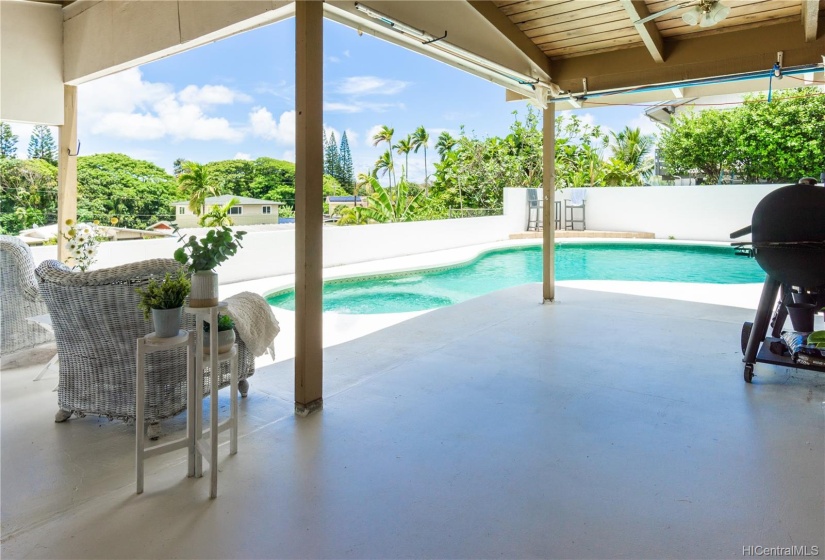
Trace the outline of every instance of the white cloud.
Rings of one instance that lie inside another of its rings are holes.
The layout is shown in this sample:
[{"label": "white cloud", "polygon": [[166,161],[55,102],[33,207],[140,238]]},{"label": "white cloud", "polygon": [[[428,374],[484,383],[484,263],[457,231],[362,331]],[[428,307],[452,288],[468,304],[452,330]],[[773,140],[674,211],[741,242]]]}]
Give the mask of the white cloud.
[{"label": "white cloud", "polygon": [[190,85],[178,92],[169,84],[148,82],[143,79],[141,72],[137,67],[79,86],[79,123],[82,129],[88,126],[91,133],[101,135],[138,140],[155,140],[167,137],[177,140],[220,140],[235,142],[242,140],[244,135],[242,131],[233,127],[226,118],[208,116],[205,112],[215,105],[225,105],[240,101],[250,101],[249,96],[226,87],[207,85],[201,87]]},{"label": "white cloud", "polygon": [[357,145],[358,137],[359,139],[359,134],[355,131],[352,129],[347,128],[346,131],[348,143],[351,147]]},{"label": "white cloud", "polygon": [[296,158],[295,155],[295,151],[293,150],[286,150],[282,155],[280,159],[294,163]]},{"label": "white cloud", "polygon": [[270,95],[285,100],[290,104],[294,104],[294,96],[295,88],[294,83],[288,82],[284,80],[280,80],[278,83],[263,82],[254,88],[254,93]]},{"label": "white cloud", "polygon": [[335,56],[330,56],[329,58],[328,56],[328,61],[332,63],[339,63],[341,59],[339,57]]},{"label": "white cloud", "polygon": [[373,136],[383,129],[383,125],[374,125],[366,132],[365,143],[366,146],[373,146]]},{"label": "white cloud", "polygon": [[639,128],[643,134],[650,134],[658,136],[660,131],[660,127],[650,119],[642,113],[641,113],[627,124],[631,128]]},{"label": "white cloud", "polygon": [[295,139],[295,110],[287,111],[281,114],[280,118],[276,120],[270,111],[264,107],[256,107],[249,115],[249,121],[252,128],[252,133],[256,136],[275,141],[280,144],[287,145],[294,145]]},{"label": "white cloud", "polygon": [[140,140],[154,140],[162,138],[166,135],[166,127],[160,118],[147,114],[142,114],[122,112],[112,112],[101,116],[91,127],[91,132],[95,134],[106,135],[121,138]]},{"label": "white cloud", "polygon": [[362,112],[364,108],[356,104],[343,103],[335,102],[328,102],[324,104],[323,110],[326,112],[357,113]]},{"label": "white cloud", "polygon": [[185,103],[201,106],[206,106],[224,104],[231,104],[235,102],[251,102],[252,98],[244,93],[233,90],[222,85],[207,85],[200,87],[193,85],[189,85],[178,93],[179,100]]},{"label": "white cloud", "polygon": [[355,76],[344,78],[333,91],[346,95],[394,95],[399,93],[405,89],[410,83],[404,81],[380,78],[375,76]]},{"label": "white cloud", "polygon": [[341,138],[342,134],[339,130],[335,128],[325,124],[323,128],[324,128],[324,137],[329,138],[331,134],[335,135],[336,142],[340,143]]},{"label": "white cloud", "polygon": [[250,161],[253,159],[250,154],[242,152],[237,152],[234,157],[233,159],[240,160],[246,160]]},{"label": "white cloud", "polygon": [[344,50],[342,54],[347,58],[351,57],[350,56],[350,51],[348,50]]}]

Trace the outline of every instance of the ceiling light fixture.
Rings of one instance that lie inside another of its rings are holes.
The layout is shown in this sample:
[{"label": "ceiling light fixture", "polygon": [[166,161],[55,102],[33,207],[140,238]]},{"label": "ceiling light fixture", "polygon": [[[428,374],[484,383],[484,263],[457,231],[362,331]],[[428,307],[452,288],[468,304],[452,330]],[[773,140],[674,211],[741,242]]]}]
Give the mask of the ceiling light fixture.
[{"label": "ceiling light fixture", "polygon": [[556,84],[543,82],[539,79],[512,70],[493,61],[475,54],[444,40],[446,33],[441,37],[434,36],[424,31],[419,30],[360,3],[355,3],[355,9],[380,22],[397,32],[411,36],[421,41],[421,43],[482,67],[530,88],[535,92],[535,98],[546,105],[546,91],[550,91],[552,95],[558,95],[562,92]]},{"label": "ceiling light fixture", "polygon": [[710,27],[724,20],[730,14],[730,8],[724,5],[719,0],[700,0],[699,4],[693,7],[682,15],[682,19],[688,25],[693,26],[698,25],[701,27]]}]

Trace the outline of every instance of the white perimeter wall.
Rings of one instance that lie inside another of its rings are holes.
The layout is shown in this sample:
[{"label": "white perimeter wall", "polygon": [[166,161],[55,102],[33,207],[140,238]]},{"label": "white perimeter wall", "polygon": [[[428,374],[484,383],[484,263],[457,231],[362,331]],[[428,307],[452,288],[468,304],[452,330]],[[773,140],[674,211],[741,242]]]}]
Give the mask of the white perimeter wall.
[{"label": "white perimeter wall", "polygon": [[[511,232],[520,230],[511,230],[506,216],[488,217],[343,227],[325,227],[324,232],[324,266],[329,267],[504,240],[508,239]],[[218,270],[221,284],[294,273],[295,258],[295,233],[292,228],[272,231],[247,233],[242,243],[244,247]],[[179,244],[172,237],[158,240],[139,240],[101,243],[97,264],[93,268],[103,268],[153,258],[171,258]],[[56,257],[56,246],[32,247],[35,263]]]},{"label": "white perimeter wall", "polygon": [[[586,188],[586,226],[588,230],[638,232],[653,232],[657,238],[673,237],[680,240],[718,241],[730,241],[729,233],[751,224],[752,213],[759,201],[770,192],[782,185],[754,185],[676,186],[648,187],[608,187]],[[526,189],[505,189],[505,203],[513,206],[512,214],[515,223],[516,208],[521,208],[522,232],[526,227]],[[570,199],[569,192],[561,191],[556,194],[557,198]]]},{"label": "white perimeter wall", "polygon": [[39,124],[62,125],[64,102],[62,28],[62,8],[58,5],[35,2],[0,1],[0,119],[4,120]]},{"label": "white perimeter wall", "polygon": [[[653,232],[657,238],[673,237],[680,240],[728,241],[731,232],[749,225],[755,205],[768,193],[782,185],[733,185],[725,186],[588,188],[586,207],[588,230]],[[330,267],[506,240],[510,234],[527,230],[527,188],[506,188],[504,194],[505,212],[503,216],[341,227],[325,227],[324,232],[324,267]],[[295,243],[293,228],[271,231],[248,233],[243,242],[243,249],[219,270],[221,283],[229,283],[294,273]],[[154,240],[139,240],[102,243],[95,269],[153,258],[171,258],[179,243],[173,238]],[[32,247],[36,263],[56,256],[56,246]],[[569,194],[561,190],[556,197],[569,199]]]}]

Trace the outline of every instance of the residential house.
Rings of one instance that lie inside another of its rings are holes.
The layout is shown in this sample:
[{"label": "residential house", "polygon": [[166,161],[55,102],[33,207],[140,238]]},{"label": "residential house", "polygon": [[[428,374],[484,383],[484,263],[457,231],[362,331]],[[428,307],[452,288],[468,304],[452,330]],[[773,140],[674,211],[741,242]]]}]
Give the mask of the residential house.
[{"label": "residential house", "polygon": [[[282,203],[266,200],[230,195],[222,195],[217,197],[208,197],[205,202],[206,211],[216,205],[222,207],[230,202],[234,197],[238,202],[229,208],[229,215],[235,225],[278,224],[278,208]],[[182,228],[198,227],[199,216],[192,212],[189,208],[189,200],[173,202],[175,217],[175,223]]]}]

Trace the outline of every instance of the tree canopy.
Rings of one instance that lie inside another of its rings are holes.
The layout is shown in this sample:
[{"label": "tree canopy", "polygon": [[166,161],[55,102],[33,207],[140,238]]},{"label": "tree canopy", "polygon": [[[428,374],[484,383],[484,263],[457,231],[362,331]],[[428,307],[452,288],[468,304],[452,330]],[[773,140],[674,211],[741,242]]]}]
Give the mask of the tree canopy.
[{"label": "tree canopy", "polygon": [[30,159],[41,159],[46,161],[53,165],[57,165],[57,148],[50,129],[47,125],[36,125],[33,130],[30,139],[27,152]]},{"label": "tree canopy", "polygon": [[147,161],[134,159],[122,154],[110,153],[77,157],[78,175],[78,217],[80,221],[92,221],[96,219],[108,224],[110,217],[118,217],[118,227],[142,229],[157,221],[174,219],[171,203],[181,198],[174,178],[157,165]]},{"label": "tree canopy", "polygon": [[746,182],[793,182],[804,176],[819,176],[825,167],[825,96],[817,88],[798,88],[773,93],[769,103],[765,94],[750,94],[741,106],[723,110],[709,109],[684,113],[673,118],[671,128],[662,135],[659,145],[666,171],[678,175],[698,171],[706,175],[706,182],[715,183],[726,175],[736,175]]}]

